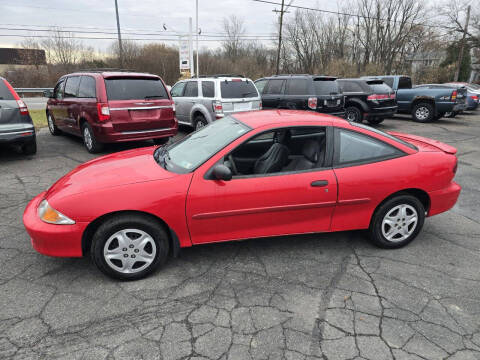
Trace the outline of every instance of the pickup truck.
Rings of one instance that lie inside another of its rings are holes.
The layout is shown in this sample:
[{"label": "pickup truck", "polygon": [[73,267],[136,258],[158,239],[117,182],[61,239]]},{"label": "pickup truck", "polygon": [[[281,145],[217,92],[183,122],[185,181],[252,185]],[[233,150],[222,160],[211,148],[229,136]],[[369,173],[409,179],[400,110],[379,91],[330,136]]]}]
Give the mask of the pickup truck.
[{"label": "pickup truck", "polygon": [[421,122],[429,122],[443,117],[445,113],[462,111],[466,109],[466,88],[461,88],[426,86],[412,87],[412,82],[410,77],[401,75],[382,75],[378,76],[370,76],[362,78],[378,79],[382,80],[396,92],[396,98],[398,105],[398,113],[410,113],[414,121]]}]

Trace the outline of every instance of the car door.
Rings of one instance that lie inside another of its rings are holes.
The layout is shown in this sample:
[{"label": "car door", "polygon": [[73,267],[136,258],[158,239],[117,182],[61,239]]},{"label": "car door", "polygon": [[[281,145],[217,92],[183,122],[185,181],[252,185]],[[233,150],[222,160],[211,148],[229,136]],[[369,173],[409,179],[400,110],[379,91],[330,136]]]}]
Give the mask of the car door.
[{"label": "car door", "polygon": [[177,119],[180,123],[189,124],[190,124],[189,119],[186,119],[184,107],[184,100],[183,96],[186,84],[186,82],[179,82],[173,86],[170,92],[173,100],[175,104],[175,114]]},{"label": "car door", "polygon": [[182,99],[182,115],[185,120],[185,122],[193,125],[191,117],[190,118],[191,109],[198,99],[198,81],[188,81],[185,86],[184,95]]},{"label": "car door", "polygon": [[284,95],[285,80],[281,79],[270,79],[265,87],[263,91],[262,98],[262,105],[264,109],[273,109],[280,108],[281,102],[283,101]]},{"label": "car door", "polygon": [[310,88],[311,83],[310,79],[302,78],[287,79],[285,92],[280,108],[304,110],[308,109],[308,101],[309,95],[314,93],[314,90]]},{"label": "car door", "polygon": [[[209,160],[194,173],[187,198],[186,210],[187,220],[193,244],[270,236],[329,231],[332,213],[336,205],[337,193],[337,183],[332,167],[323,167],[314,169],[274,173],[270,174],[234,176],[230,181],[215,180],[207,175],[213,166],[227,158],[235,149],[227,147]],[[251,139],[260,132],[246,136]]]},{"label": "car door", "polygon": [[73,133],[77,132],[76,126],[78,114],[79,107],[78,100],[78,92],[80,81],[80,76],[69,76],[66,81],[64,91],[63,105],[65,108],[65,116],[63,120],[64,126],[64,130],[68,132]]},{"label": "car door", "polygon": [[62,78],[56,85],[53,92],[52,97],[48,102],[48,110],[58,128],[64,128],[64,119],[66,116],[66,109],[63,102],[64,92],[64,87],[66,78]]},{"label": "car door", "polygon": [[[80,82],[78,93],[78,110],[79,114],[86,114],[87,119],[91,119],[91,114],[97,113],[96,83],[95,77],[90,76],[82,76]],[[77,114],[77,120],[74,125],[76,130],[79,134],[81,132],[80,125],[79,117]]]}]

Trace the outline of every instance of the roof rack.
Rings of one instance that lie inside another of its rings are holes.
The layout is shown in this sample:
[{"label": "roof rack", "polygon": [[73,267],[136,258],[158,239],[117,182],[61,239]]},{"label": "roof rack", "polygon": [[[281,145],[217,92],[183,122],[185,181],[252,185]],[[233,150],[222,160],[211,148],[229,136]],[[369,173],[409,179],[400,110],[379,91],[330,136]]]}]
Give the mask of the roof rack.
[{"label": "roof rack", "polygon": [[[240,77],[244,78],[246,76],[239,74],[214,74],[212,75],[200,75],[199,78],[210,78],[229,77]],[[196,78],[196,76],[192,76],[192,78]]]},{"label": "roof rack", "polygon": [[130,69],[112,68],[95,68],[91,69],[80,69],[75,72],[137,72],[134,70]]},{"label": "roof rack", "polygon": [[277,75],[273,75],[273,77],[277,77],[292,76],[313,76],[309,74],[279,74]]}]

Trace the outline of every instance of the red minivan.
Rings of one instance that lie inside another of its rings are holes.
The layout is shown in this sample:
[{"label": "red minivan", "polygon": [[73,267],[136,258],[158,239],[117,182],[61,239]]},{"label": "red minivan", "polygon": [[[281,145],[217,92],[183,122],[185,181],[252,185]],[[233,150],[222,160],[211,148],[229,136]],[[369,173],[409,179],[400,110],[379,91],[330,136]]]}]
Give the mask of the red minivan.
[{"label": "red minivan", "polygon": [[104,143],[110,143],[151,139],[157,144],[166,143],[170,137],[175,135],[178,130],[178,123],[175,117],[175,106],[170,94],[161,78],[155,75],[142,73],[110,71],[88,71],[69,74],[60,78],[52,92],[48,93],[48,98],[46,113],[49,129],[52,135],[58,135],[64,132],[73,134],[82,137],[87,150],[92,153],[101,152]]}]

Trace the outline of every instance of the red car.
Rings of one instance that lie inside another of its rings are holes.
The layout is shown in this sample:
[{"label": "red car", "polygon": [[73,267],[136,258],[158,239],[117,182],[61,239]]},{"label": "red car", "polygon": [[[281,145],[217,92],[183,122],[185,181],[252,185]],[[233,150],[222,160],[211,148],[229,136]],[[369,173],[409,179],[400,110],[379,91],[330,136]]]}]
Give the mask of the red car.
[{"label": "red car", "polygon": [[143,148],[108,155],[80,165],[30,202],[24,213],[24,224],[32,239],[33,247],[42,254],[63,257],[80,257],[89,253],[100,270],[113,277],[124,279],[141,278],[162,264],[169,254],[176,255],[181,247],[207,243],[294,234],[369,229],[370,237],[376,245],[386,248],[397,248],[411,242],[421,230],[425,218],[449,210],[456,202],[461,189],[453,180],[457,167],[456,149],[438,141],[406,134],[388,134],[358,123],[353,123],[328,115],[301,111],[274,110],[236,114],[217,121],[168,146]]},{"label": "red car", "polygon": [[178,123],[175,117],[175,108],[174,103],[165,85],[160,77],[150,74],[126,72],[117,72],[91,71],[69,74],[60,78],[52,93],[45,94],[49,97],[46,112],[49,129],[52,135],[59,135],[61,131],[82,137],[87,150],[92,153],[100,152],[103,148],[103,144],[108,143],[153,139],[155,143],[160,144],[166,143],[169,137],[174,136],[178,129]]}]

